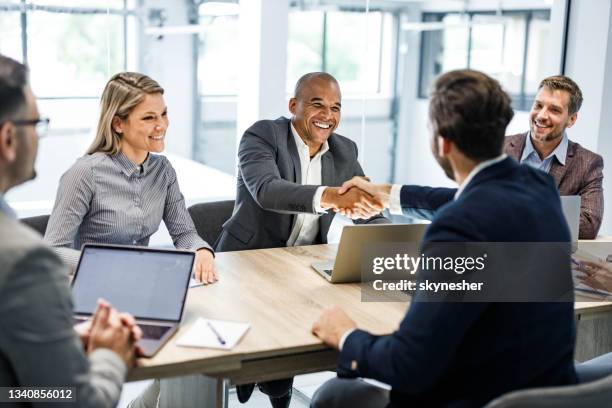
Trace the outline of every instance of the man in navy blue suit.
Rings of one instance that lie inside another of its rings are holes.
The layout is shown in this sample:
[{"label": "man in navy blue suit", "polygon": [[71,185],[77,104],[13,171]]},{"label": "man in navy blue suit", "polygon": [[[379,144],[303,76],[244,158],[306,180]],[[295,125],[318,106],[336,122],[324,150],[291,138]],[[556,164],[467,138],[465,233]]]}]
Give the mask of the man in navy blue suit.
[{"label": "man in navy blue suit", "polygon": [[[461,302],[422,301],[422,293],[417,291],[397,331],[388,336],[376,336],[359,329],[346,313],[337,307],[325,310],[313,326],[313,333],[330,346],[340,350],[337,367],[338,377],[325,383],[313,397],[313,407],[469,407],[481,407],[493,399],[509,391],[529,387],[563,385],[577,383],[573,361],[575,331],[572,301],[547,303]],[[379,198],[392,210],[413,214],[432,213],[433,219],[423,238],[422,249],[439,242],[570,242],[570,234],[562,213],[558,193],[553,180],[549,175],[517,163],[502,153],[505,130],[513,115],[510,99],[495,80],[480,72],[464,70],[446,73],[437,79],[431,96],[429,113],[432,152],[445,173],[459,185],[458,189],[372,184],[358,177],[344,184],[346,188],[356,185]],[[370,378],[391,385],[390,392],[356,378]],[[559,279],[571,279],[570,262],[558,271]]]}]

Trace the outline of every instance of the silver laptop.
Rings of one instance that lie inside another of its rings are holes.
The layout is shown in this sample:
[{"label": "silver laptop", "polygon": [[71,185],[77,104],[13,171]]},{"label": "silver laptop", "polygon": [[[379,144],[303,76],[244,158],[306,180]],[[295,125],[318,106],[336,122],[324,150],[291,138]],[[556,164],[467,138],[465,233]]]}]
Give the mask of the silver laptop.
[{"label": "silver laptop", "polygon": [[75,320],[82,321],[89,319],[96,310],[98,298],[105,298],[117,311],[129,313],[134,316],[143,333],[143,337],[138,344],[143,349],[145,356],[149,357],[155,354],[161,347],[177,330],[182,318],[189,283],[195,257],[193,252],[176,250],[154,249],[139,247],[108,245],[94,245],[88,244],[83,246],[77,268],[72,283]]},{"label": "silver laptop", "polygon": [[319,274],[332,283],[348,283],[361,281],[361,256],[363,245],[385,242],[420,242],[423,236],[428,224],[370,224],[368,225],[350,225],[343,228],[335,260],[323,262],[316,262],[311,265]]},{"label": "silver laptop", "polygon": [[561,196],[562,211],[570,230],[571,235],[572,249],[573,253],[577,248],[579,233],[580,210],[581,202],[581,197],[577,195],[572,196]]}]

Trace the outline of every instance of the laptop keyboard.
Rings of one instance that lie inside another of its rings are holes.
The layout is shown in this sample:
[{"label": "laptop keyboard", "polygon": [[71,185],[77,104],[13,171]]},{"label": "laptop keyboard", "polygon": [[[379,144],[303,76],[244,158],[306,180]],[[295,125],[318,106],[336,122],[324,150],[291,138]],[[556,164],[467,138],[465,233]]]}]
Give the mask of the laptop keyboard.
[{"label": "laptop keyboard", "polygon": [[323,272],[329,276],[333,275],[332,274],[332,269],[323,269]]},{"label": "laptop keyboard", "polygon": [[171,327],[165,326],[150,325],[138,324],[142,331],[144,339],[152,339],[156,340],[161,338]]}]

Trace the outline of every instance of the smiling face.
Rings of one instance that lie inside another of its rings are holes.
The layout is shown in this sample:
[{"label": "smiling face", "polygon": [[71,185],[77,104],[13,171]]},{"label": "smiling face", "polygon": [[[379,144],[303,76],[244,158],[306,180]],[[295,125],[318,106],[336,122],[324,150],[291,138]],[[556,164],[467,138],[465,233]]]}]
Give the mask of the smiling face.
[{"label": "smiling face", "polygon": [[337,127],[339,125],[341,114],[341,96],[339,87],[335,82],[325,78],[313,78],[303,85],[302,89],[296,97],[290,99],[289,104],[289,110],[293,115],[292,122],[297,132],[302,139],[309,147],[311,155],[317,152]]},{"label": "smiling face", "polygon": [[165,146],[164,139],[169,123],[167,115],[167,109],[162,93],[154,93],[152,94],[146,94],[143,100],[131,111],[126,120],[122,120],[116,116],[113,120],[113,127],[117,132],[121,134],[121,151],[131,160],[137,164],[141,163],[146,159],[148,152],[153,152],[158,153],[163,151]]},{"label": "smiling face", "polygon": [[562,136],[566,128],[570,128],[576,121],[577,117],[577,113],[569,114],[569,109],[570,95],[567,91],[561,90],[553,90],[546,87],[542,87],[537,94],[530,113],[530,124],[531,136],[536,142],[543,143],[551,142],[555,141],[560,142]]}]

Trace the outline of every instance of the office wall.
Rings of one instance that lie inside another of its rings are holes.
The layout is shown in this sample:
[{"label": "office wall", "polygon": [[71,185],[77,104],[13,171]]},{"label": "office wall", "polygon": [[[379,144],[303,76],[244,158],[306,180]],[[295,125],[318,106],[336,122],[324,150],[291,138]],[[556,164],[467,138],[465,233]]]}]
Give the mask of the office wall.
[{"label": "office wall", "polygon": [[604,157],[604,196],[605,200],[604,221],[599,234],[612,235],[612,200],[609,194],[612,189],[612,139],[610,135],[612,125],[612,0],[599,0],[597,1],[572,1],[571,5],[567,47],[566,74],[572,77],[582,89],[584,100],[577,122],[570,132],[570,137],[587,148],[596,151]]}]

